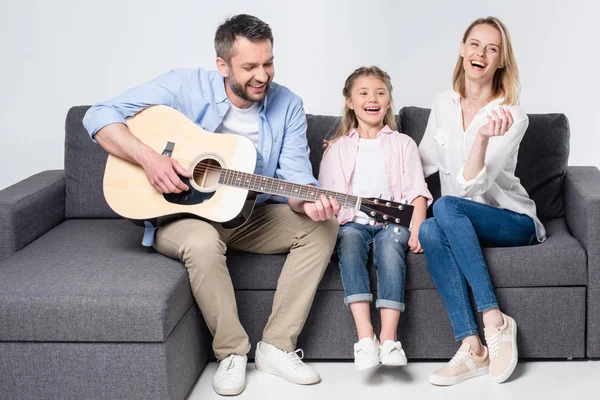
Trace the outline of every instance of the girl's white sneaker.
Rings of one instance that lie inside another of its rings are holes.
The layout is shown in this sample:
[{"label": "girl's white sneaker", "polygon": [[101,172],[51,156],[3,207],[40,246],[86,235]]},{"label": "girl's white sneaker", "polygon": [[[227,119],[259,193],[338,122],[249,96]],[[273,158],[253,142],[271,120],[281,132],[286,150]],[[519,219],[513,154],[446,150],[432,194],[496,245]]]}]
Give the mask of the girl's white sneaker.
[{"label": "girl's white sneaker", "polygon": [[356,369],[360,371],[373,367],[379,364],[379,343],[374,335],[373,338],[365,338],[361,339],[356,343],[354,345],[354,364]]},{"label": "girl's white sneaker", "polygon": [[404,351],[400,342],[398,341],[386,340],[380,347],[380,360],[383,365],[398,366],[402,366],[407,365],[407,359]]}]

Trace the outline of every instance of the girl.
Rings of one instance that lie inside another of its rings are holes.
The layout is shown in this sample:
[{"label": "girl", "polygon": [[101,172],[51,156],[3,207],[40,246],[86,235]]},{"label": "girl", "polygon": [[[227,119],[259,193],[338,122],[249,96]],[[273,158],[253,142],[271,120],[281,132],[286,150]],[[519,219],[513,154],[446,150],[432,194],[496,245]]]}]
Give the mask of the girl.
[{"label": "girl", "polygon": [[[405,200],[414,206],[411,231],[402,226],[391,224],[386,227],[371,223],[367,215],[352,209],[344,209],[337,215],[341,226],[338,235],[337,249],[346,303],[350,305],[358,333],[358,341],[354,346],[355,366],[359,371],[381,363],[388,365],[406,365],[407,359],[401,344],[397,339],[397,330],[400,314],[404,309],[405,255],[409,247],[415,254],[422,251],[418,239],[419,226],[424,221],[427,205],[433,201],[424,180],[422,168],[416,144],[411,138],[396,131],[392,103],[392,87],[389,75],[377,67],[363,67],[356,70],[347,78],[343,91],[345,102],[342,124],[328,146],[320,165],[319,184],[324,188],[361,197],[380,197],[397,201]],[[374,332],[370,316],[370,302],[372,298],[366,266],[370,245],[373,249],[373,263],[377,270],[378,296],[376,307],[380,309],[381,317],[380,344]]]},{"label": "girl", "polygon": [[[519,93],[518,70],[509,34],[502,22],[494,17],[475,20],[467,29],[460,45],[460,53],[453,76],[453,90],[441,94],[435,99],[424,136],[419,148],[426,176],[439,171],[443,197],[433,205],[434,217],[422,223],[419,235],[430,272],[448,311],[456,340],[463,343],[448,365],[432,373],[429,382],[439,385],[452,385],[478,375],[488,374],[493,382],[502,383],[512,374],[517,362],[516,322],[500,311],[480,245],[498,246],[527,246],[545,240],[545,229],[536,216],[536,207],[514,173],[516,167],[519,144],[528,126],[528,117],[518,105]],[[479,312],[483,312],[484,332],[487,348],[482,345],[470,302],[467,284],[471,287]]]}]

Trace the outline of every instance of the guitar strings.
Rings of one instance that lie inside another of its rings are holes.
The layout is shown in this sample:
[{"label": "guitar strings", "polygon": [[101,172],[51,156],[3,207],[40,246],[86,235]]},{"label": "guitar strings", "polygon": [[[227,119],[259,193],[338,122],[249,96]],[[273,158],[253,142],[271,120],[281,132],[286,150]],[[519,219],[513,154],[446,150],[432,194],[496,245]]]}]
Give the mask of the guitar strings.
[{"label": "guitar strings", "polygon": [[[219,166],[198,163],[194,169],[194,173],[201,174],[208,172],[219,172],[219,174],[225,170],[231,173],[235,173],[248,174],[254,177],[262,177],[261,175],[257,175],[252,173],[248,173],[240,171],[226,169]],[[376,203],[375,201],[364,198],[362,198],[361,204],[365,204],[374,205],[384,206],[386,203],[378,202]],[[371,211],[374,211],[378,213],[383,215],[383,213],[373,209],[366,207],[364,207]],[[347,196],[341,193],[333,192],[341,196]],[[278,180],[275,178],[265,177],[263,178],[269,179]],[[295,183],[284,181],[281,182],[285,183],[289,183],[294,185]],[[324,191],[329,191],[324,189],[320,188],[315,188]],[[308,185],[296,184],[302,186],[306,186]]]}]

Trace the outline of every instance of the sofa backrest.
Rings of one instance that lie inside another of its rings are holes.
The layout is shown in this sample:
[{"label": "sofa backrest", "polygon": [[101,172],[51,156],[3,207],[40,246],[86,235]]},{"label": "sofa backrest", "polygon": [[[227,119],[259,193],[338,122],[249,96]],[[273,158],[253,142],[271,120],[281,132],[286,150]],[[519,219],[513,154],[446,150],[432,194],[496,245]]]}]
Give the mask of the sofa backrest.
[{"label": "sofa backrest", "polygon": [[[529,127],[520,146],[516,174],[536,204],[539,217],[543,220],[564,217],[563,181],[568,161],[569,149],[569,125],[566,116],[562,114],[529,114]],[[110,209],[104,198],[102,183],[107,154],[100,146],[92,142],[82,124],[82,119],[89,106],[78,106],[71,109],[67,115],[65,147],[66,205],[66,218],[113,218],[119,216]],[[332,137],[340,124],[342,117],[307,114],[307,134],[314,176],[318,176],[319,166],[323,151],[322,146],[323,139]],[[403,107],[397,118],[400,131],[412,137],[418,145],[421,141],[427,122],[430,110],[425,108],[413,107]],[[427,179],[430,190],[436,199],[440,196],[439,179],[437,174]]]},{"label": "sofa backrest", "polygon": [[119,216],[108,206],[103,194],[103,181],[104,171],[108,155],[100,146],[92,142],[82,123],[83,118],[89,106],[78,106],[70,109],[66,117],[65,160],[66,195],[65,214],[66,218],[115,218]]}]

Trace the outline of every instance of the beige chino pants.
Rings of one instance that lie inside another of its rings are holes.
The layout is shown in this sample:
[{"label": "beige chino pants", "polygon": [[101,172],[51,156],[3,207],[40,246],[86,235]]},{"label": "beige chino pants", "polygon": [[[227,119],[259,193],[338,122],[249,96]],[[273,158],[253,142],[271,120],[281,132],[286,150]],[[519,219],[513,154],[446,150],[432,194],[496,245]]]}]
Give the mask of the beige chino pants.
[{"label": "beige chino pants", "polygon": [[225,255],[227,247],[253,253],[266,254],[289,253],[278,280],[271,314],[263,333],[263,341],[289,352],[295,350],[297,338],[305,323],[319,283],[329,262],[336,241],[338,226],[337,218],[316,223],[305,215],[296,213],[286,204],[257,204],[247,223],[236,229],[227,230],[218,225],[195,219],[181,219],[157,230],[154,248],[160,253],[183,262],[188,271],[192,291],[209,329],[214,338],[213,349],[219,361],[231,354],[247,354],[250,349],[249,337],[239,321],[233,285],[227,268]]}]

